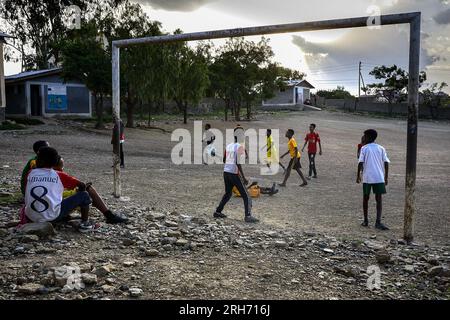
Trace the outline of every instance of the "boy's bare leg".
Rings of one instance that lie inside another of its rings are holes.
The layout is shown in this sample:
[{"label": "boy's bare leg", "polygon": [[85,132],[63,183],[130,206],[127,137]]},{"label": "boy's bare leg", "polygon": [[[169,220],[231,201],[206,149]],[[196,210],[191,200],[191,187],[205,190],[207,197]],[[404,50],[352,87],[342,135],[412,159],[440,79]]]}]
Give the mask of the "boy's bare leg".
[{"label": "boy's bare leg", "polygon": [[384,225],[381,221],[382,213],[382,196],[381,194],[377,194],[375,197],[376,199],[376,203],[377,215],[375,227],[378,229],[383,230],[389,230],[389,228]]},{"label": "boy's bare leg", "polygon": [[89,215],[89,206],[85,207],[82,207],[80,208],[81,216],[82,221],[84,222],[88,221]]},{"label": "boy's bare leg", "polygon": [[368,227],[368,205],[370,197],[370,195],[364,195],[363,198],[363,208],[364,222],[362,224],[363,226]]},{"label": "boy's bare leg", "polygon": [[290,175],[293,164],[293,161],[291,161],[292,163],[291,162],[286,170],[285,175],[283,182],[278,186],[285,187],[286,185],[286,183]]},{"label": "boy's bare leg", "polygon": [[303,182],[304,183],[300,186],[306,186],[307,184],[307,182],[303,174],[302,173],[300,168],[297,168],[296,170]]},{"label": "boy's bare leg", "polygon": [[91,186],[87,189],[92,201],[92,205],[96,208],[104,215],[107,220],[108,223],[125,223],[129,220],[128,219],[125,215],[121,214],[113,213],[107,206],[95,189]]},{"label": "boy's bare leg", "polygon": [[102,213],[104,214],[105,213],[109,210],[108,209],[106,205],[95,189],[91,185],[91,187],[87,189],[88,192],[92,200],[92,205],[96,208]]}]

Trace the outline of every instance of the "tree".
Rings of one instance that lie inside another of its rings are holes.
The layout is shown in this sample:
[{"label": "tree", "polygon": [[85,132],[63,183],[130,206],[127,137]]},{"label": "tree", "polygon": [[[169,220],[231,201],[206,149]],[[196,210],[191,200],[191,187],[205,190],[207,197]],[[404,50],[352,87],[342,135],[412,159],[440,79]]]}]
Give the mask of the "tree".
[{"label": "tree", "polygon": [[[375,67],[369,74],[375,77],[375,79],[383,80],[383,82],[371,84],[367,86],[371,92],[384,99],[389,103],[389,114],[392,114],[392,103],[399,102],[406,100],[408,89],[409,75],[406,71],[395,65],[389,67],[382,65],[384,66]],[[419,83],[422,84],[426,79],[426,73],[422,71],[419,76]]]},{"label": "tree", "polygon": [[207,64],[209,47],[201,44],[194,49],[190,48],[186,43],[177,43],[175,44],[170,44],[168,48],[168,63],[170,70],[168,74],[169,80],[169,98],[173,100],[177,105],[178,109],[183,113],[183,123],[187,124],[187,113],[189,104],[196,104],[204,97],[206,90],[209,85],[208,62]]},{"label": "tree", "polygon": [[432,83],[429,87],[421,92],[421,94],[423,101],[423,105],[429,108],[431,116],[433,119],[437,118],[437,109],[442,105],[444,98],[448,98],[448,95],[443,92],[443,89],[449,85],[445,82],[439,83],[441,84],[436,83]]},{"label": "tree", "polygon": [[297,70],[292,70],[292,69],[281,66],[277,66],[277,73],[278,75],[280,80],[284,81],[299,80],[303,80],[306,75],[305,73]]},{"label": "tree", "polygon": [[346,91],[344,86],[337,86],[337,88],[332,90],[318,90],[315,95],[322,97],[326,99],[346,99],[351,98],[353,97],[350,92]]},{"label": "tree", "polygon": [[[126,127],[134,127],[134,115],[136,105],[140,102],[148,101],[156,89],[156,86],[149,86],[156,81],[155,56],[159,53],[150,45],[143,46],[129,47],[122,50],[121,55],[121,73],[123,76],[121,80],[121,90],[126,107],[127,120]],[[113,19],[113,37],[117,39],[123,39],[161,35],[160,23],[156,21],[151,21],[140,5],[126,0],[118,8],[116,16]],[[148,94],[145,90],[151,90]]]},{"label": "tree", "polygon": [[84,15],[89,15],[100,7],[104,10],[109,10],[116,7],[123,0],[43,0],[39,1],[29,0],[3,0],[0,9],[0,15],[6,22],[6,32],[15,36],[15,47],[21,53],[22,65],[25,70],[38,69],[45,69],[59,65],[61,61],[61,57],[62,43],[71,31],[67,14],[67,10],[69,6],[77,6]]},{"label": "tree", "polygon": [[225,120],[228,120],[228,111],[230,108],[235,117],[236,121],[240,121],[241,106],[245,105],[247,109],[247,118],[249,119],[251,115],[251,107],[257,101],[265,97],[271,96],[276,89],[274,85],[278,78],[278,74],[280,70],[272,60],[274,55],[267,39],[263,38],[257,43],[251,41],[247,41],[242,38],[231,38],[223,46],[218,49],[214,58],[214,62],[210,66],[210,72],[211,84],[210,91],[225,101]]},{"label": "tree", "polygon": [[93,20],[83,25],[81,29],[73,32],[70,38],[64,41],[61,46],[63,67],[63,78],[68,79],[77,79],[83,82],[95,97],[95,108],[97,119],[96,128],[103,128],[103,100],[105,96],[111,92],[111,53],[105,49],[102,43],[99,39],[98,27]]}]

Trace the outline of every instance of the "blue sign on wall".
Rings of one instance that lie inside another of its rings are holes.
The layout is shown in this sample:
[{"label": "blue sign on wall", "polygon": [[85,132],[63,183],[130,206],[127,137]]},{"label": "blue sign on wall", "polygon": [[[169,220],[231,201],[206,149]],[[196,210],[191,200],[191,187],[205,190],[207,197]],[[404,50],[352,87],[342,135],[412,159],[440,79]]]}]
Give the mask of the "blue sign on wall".
[{"label": "blue sign on wall", "polygon": [[63,111],[67,110],[67,89],[65,85],[49,85],[47,91],[48,89],[48,110],[56,110]]}]

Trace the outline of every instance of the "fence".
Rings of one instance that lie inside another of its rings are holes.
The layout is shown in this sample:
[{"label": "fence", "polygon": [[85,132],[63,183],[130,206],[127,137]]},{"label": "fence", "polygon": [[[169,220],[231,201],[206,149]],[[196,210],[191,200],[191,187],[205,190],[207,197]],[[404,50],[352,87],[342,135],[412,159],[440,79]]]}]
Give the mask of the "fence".
[{"label": "fence", "polygon": [[[344,99],[324,99],[326,98],[316,96],[313,102],[317,107],[343,110],[352,112],[357,111],[362,112],[377,113],[397,115],[408,115],[408,108],[406,103],[394,103],[392,104],[375,102],[371,100],[362,98],[359,100],[354,98]],[[420,104],[419,109],[419,117],[426,118],[443,119],[450,120],[450,108],[448,107],[431,108]]]}]

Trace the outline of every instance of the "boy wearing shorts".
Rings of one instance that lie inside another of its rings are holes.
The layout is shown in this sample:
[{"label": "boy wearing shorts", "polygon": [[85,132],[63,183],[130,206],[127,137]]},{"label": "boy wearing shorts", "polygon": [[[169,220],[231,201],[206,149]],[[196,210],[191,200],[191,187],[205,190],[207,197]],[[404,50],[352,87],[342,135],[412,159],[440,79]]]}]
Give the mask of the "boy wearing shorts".
[{"label": "boy wearing shorts", "polygon": [[388,184],[388,179],[389,165],[390,161],[387,156],[385,148],[375,143],[378,134],[376,130],[370,129],[364,132],[364,140],[366,144],[361,148],[357,176],[357,184],[361,183],[361,174],[362,172],[363,192],[363,209],[364,219],[362,226],[367,227],[369,226],[368,217],[368,204],[372,190],[375,195],[377,213],[375,227],[381,230],[390,230],[381,222],[382,214],[382,195],[386,193],[386,187]]},{"label": "boy wearing shorts", "polygon": [[280,157],[281,159],[290,153],[291,159],[287,168],[283,182],[279,185],[284,188],[288,179],[290,175],[292,169],[296,170],[303,182],[300,186],[303,187],[308,184],[303,174],[302,174],[300,161],[301,155],[298,149],[297,143],[294,137],[294,129],[288,129],[286,133],[286,138],[288,138],[288,151]]}]

